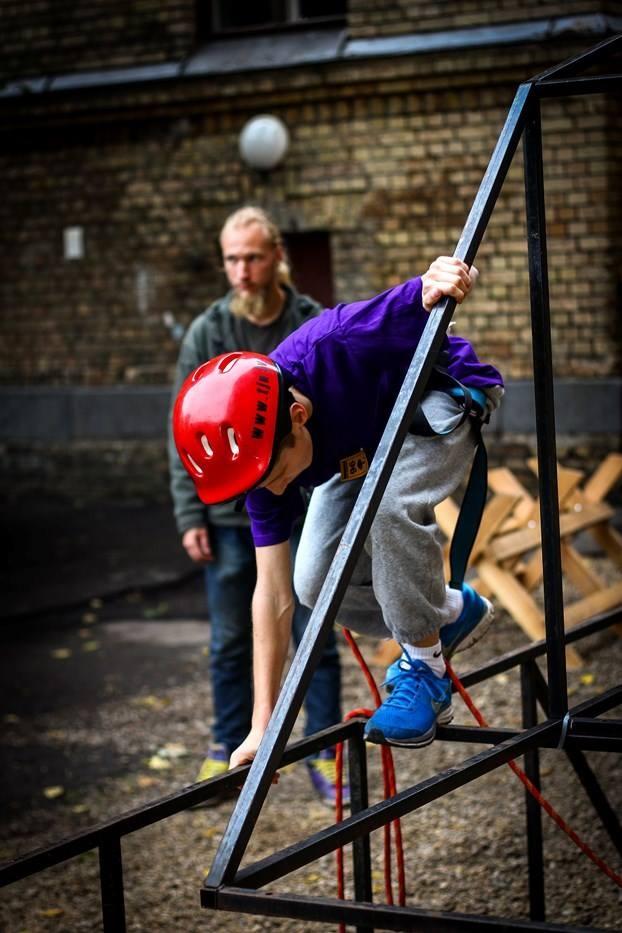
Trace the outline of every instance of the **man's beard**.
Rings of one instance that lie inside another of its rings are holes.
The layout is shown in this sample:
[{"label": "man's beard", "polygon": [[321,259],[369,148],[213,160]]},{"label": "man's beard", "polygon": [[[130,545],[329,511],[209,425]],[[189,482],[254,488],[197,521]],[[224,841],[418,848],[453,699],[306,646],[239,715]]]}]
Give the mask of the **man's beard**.
[{"label": "man's beard", "polygon": [[267,307],[267,289],[262,289],[253,293],[243,293],[235,292],[231,300],[230,305],[231,310],[234,315],[241,318],[245,318],[254,322],[260,322],[269,315]]}]

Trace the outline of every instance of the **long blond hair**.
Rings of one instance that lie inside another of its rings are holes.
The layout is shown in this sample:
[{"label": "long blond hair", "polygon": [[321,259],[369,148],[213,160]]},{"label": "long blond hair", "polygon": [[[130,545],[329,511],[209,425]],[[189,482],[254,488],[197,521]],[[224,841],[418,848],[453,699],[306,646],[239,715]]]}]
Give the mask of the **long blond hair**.
[{"label": "long blond hair", "polygon": [[234,228],[247,227],[254,223],[258,224],[265,232],[273,247],[281,247],[283,251],[283,258],[277,266],[277,282],[292,287],[291,270],[280,230],[267,212],[258,207],[249,205],[239,209],[227,217],[220,232],[220,241],[227,230]]}]

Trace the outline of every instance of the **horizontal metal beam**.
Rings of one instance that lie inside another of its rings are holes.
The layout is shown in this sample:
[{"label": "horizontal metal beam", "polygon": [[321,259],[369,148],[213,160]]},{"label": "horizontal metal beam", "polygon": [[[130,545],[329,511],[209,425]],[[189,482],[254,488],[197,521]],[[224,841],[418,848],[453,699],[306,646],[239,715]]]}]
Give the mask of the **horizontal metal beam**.
[{"label": "horizontal metal beam", "polygon": [[622,88],[622,76],[618,74],[607,75],[578,78],[557,79],[538,83],[537,88],[538,96],[542,98],[551,98],[590,94],[619,92]]},{"label": "horizontal metal beam", "polygon": [[559,737],[561,723],[555,720],[550,720],[490,749],[486,750],[447,770],[345,819],[341,822],[284,849],[238,872],[234,882],[237,886],[250,887],[259,887],[306,865],[363,835],[377,829],[486,774],[554,736]]},{"label": "horizontal metal beam", "polygon": [[[8,885],[94,849],[114,834],[119,838],[144,828],[208,800],[214,796],[243,784],[251,765],[245,765],[212,779],[188,787],[129,811],[49,846],[35,850],[0,866],[0,887]],[[283,755],[281,765],[286,766],[346,739],[361,729],[361,718],[335,725],[289,745]]]},{"label": "horizontal metal beam", "polygon": [[[561,924],[516,920],[508,918],[464,914],[410,907],[401,907],[288,894],[279,896],[229,886],[219,889],[217,896],[217,908],[223,910],[322,923],[342,923],[363,928],[424,933],[585,933],[586,928]],[[590,927],[590,933],[607,933],[601,929]]]},{"label": "horizontal metal beam", "polygon": [[[460,676],[463,686],[468,687],[474,685],[499,674],[509,671],[523,663],[545,655],[547,647],[546,640],[543,639],[497,657],[483,665]],[[584,638],[604,630],[609,627],[622,621],[622,605],[605,613],[601,614],[566,631],[564,641],[566,645],[575,643]]]}]

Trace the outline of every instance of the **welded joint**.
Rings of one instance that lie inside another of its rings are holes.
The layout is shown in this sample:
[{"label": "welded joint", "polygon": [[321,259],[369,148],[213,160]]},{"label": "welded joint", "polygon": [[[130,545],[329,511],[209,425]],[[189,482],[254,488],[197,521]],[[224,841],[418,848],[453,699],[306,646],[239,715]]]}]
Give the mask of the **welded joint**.
[{"label": "welded joint", "polygon": [[557,747],[559,749],[563,749],[565,744],[571,723],[571,718],[569,710],[565,715],[562,722],[562,726],[560,734],[560,738]]}]

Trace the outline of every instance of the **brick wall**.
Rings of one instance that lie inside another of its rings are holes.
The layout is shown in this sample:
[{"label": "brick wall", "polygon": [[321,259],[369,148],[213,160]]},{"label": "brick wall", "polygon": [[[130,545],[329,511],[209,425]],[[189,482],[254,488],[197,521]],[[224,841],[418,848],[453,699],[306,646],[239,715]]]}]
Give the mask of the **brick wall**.
[{"label": "brick wall", "polygon": [[[5,384],[104,384],[169,381],[177,348],[162,318],[169,311],[184,325],[224,288],[216,240],[221,222],[229,211],[249,198],[270,207],[284,230],[325,229],[331,231],[337,299],[346,301],[369,295],[424,269],[435,255],[453,250],[511,102],[516,84],[420,91],[412,78],[380,82],[361,95],[348,83],[296,103],[286,101],[275,84],[250,111],[243,95],[223,110],[206,100],[206,113],[81,127],[17,138],[0,159],[2,240],[0,298],[3,309],[0,378]],[[556,373],[567,376],[616,374],[619,361],[616,300],[619,269],[610,241],[619,237],[620,170],[610,127],[620,123],[620,105],[598,96],[544,102],[543,115],[552,302]],[[491,356],[509,378],[527,377],[531,366],[522,166],[517,154],[477,260],[483,276],[476,297],[457,316],[457,329],[472,336],[482,356]],[[284,165],[265,179],[244,169],[237,154],[237,136],[245,120],[258,109],[279,113],[290,128],[293,145]],[[86,256],[77,262],[62,259],[62,228],[75,225],[84,228]]]},{"label": "brick wall", "polygon": [[0,18],[2,23],[0,77],[7,79],[155,63],[182,58],[192,50],[194,42],[194,0],[141,0],[140,4],[121,0],[91,0],[87,3],[70,0],[0,0]]},{"label": "brick wall", "polygon": [[364,38],[382,35],[395,35],[420,32],[505,24],[535,20],[558,16],[569,17],[584,15],[592,12],[620,14],[622,5],[614,0],[604,3],[599,0],[567,0],[563,3],[546,0],[522,0],[521,4],[513,0],[458,0],[454,3],[441,0],[391,0],[381,3],[376,0],[349,0],[349,26],[352,37]]},{"label": "brick wall", "polygon": [[[557,43],[338,63],[326,66],[165,84],[24,99],[5,105],[0,164],[0,379],[5,385],[78,386],[169,384],[178,349],[166,323],[169,313],[184,326],[224,288],[216,237],[224,217],[241,203],[254,200],[270,209],[284,230],[329,230],[337,301],[368,296],[424,268],[437,253],[453,251],[519,82],[585,47],[584,39]],[[544,140],[555,370],[558,376],[612,376],[619,372],[619,309],[622,227],[620,219],[622,108],[619,100],[598,96],[543,102]],[[510,379],[530,376],[531,356],[521,154],[513,164],[477,260],[482,274],[476,295],[457,315],[457,331],[472,337],[481,356],[491,358]],[[83,442],[57,445],[5,443],[0,449],[0,467],[6,496],[52,491],[70,498],[166,496],[166,470],[163,442]],[[282,167],[262,178],[241,165],[237,149],[238,132],[249,117],[267,111],[280,115],[289,127],[292,147]],[[63,259],[63,228],[83,226],[86,254],[81,261]],[[168,23],[184,21],[182,1],[156,5]],[[435,4],[407,7],[421,17],[419,28],[434,28]],[[515,464],[530,443],[521,441],[515,449],[504,440],[499,450]],[[144,40],[142,62],[174,55]],[[94,42],[83,54],[93,68],[122,61],[100,58]],[[568,443],[567,455],[578,458],[585,445]],[[472,4],[451,4],[455,16],[467,14]],[[366,7],[352,3],[352,23]],[[48,68],[54,49],[39,57]],[[129,47],[118,41],[119,54],[130,56]],[[76,48],[75,70],[84,66]],[[467,25],[443,19],[443,27]],[[535,3],[520,8],[536,13]],[[478,4],[482,17],[490,6]]]}]

